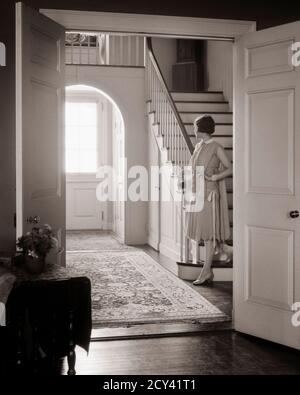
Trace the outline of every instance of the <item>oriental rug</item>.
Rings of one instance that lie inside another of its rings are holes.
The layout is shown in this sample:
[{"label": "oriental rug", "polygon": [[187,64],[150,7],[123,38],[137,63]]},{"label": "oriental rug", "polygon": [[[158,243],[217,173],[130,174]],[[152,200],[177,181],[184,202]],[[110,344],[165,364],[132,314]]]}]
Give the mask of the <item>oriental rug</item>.
[{"label": "oriental rug", "polygon": [[74,275],[87,276],[92,282],[92,315],[94,328],[118,327],[152,323],[207,323],[231,320],[216,307],[185,283],[163,267],[143,251],[134,249],[130,250],[94,252],[87,251],[67,252],[67,267]]}]

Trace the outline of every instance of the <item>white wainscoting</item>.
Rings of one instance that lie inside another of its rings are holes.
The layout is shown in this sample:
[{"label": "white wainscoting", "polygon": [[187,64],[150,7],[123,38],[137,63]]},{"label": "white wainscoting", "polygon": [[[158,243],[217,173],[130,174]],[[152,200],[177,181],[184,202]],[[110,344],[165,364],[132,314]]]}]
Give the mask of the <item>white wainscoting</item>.
[{"label": "white wainscoting", "polygon": [[175,261],[180,261],[180,239],[181,217],[181,203],[175,199],[177,178],[170,177],[170,173],[166,170],[162,170],[160,178],[161,181],[160,186],[161,190],[160,211],[160,237],[159,250],[164,255]]},{"label": "white wainscoting", "polygon": [[110,35],[109,35],[109,43],[108,64],[114,66],[119,66],[117,65],[126,66],[144,66],[145,46],[143,37],[137,36]]},{"label": "white wainscoting", "polygon": [[66,225],[68,230],[104,229],[104,220],[106,216],[104,204],[97,201],[96,197],[97,181],[94,176],[90,175],[91,176],[84,176],[84,179],[80,176],[67,179],[66,192],[67,209],[66,212]]}]

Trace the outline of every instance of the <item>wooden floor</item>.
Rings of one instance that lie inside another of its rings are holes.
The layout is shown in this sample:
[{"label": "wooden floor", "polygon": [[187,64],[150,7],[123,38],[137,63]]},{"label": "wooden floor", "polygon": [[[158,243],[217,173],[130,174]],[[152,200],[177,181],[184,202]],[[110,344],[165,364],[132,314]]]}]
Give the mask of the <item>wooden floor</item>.
[{"label": "wooden floor", "polygon": [[[228,327],[217,326],[173,325],[150,326],[145,325],[139,327],[97,330],[93,331],[94,339],[91,343],[89,355],[77,347],[77,356],[76,370],[78,375],[205,375],[232,375],[250,374],[261,375],[300,375],[300,352],[254,338],[237,333]],[[232,283],[216,283],[211,287],[196,287],[190,282],[185,282],[227,314],[231,316],[232,310]],[[174,273],[176,272],[176,266],[173,262],[157,253],[148,246],[142,249],[167,269]],[[67,365],[65,361],[61,374],[66,374]]]},{"label": "wooden floor", "polygon": [[[285,374],[300,375],[300,352],[289,349],[267,342],[241,335],[231,331],[219,331],[217,332],[203,332],[197,335],[160,338],[112,341],[92,342],[89,355],[78,349],[76,367],[78,375],[202,375],[232,375],[250,374],[259,375],[281,375]],[[66,374],[66,363],[61,373]]]}]

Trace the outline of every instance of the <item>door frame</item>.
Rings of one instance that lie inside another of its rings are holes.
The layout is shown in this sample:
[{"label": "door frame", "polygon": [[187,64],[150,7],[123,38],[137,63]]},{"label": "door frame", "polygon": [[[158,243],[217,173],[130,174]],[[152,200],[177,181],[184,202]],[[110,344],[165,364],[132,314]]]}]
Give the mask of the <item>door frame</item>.
[{"label": "door frame", "polygon": [[250,32],[256,31],[256,21],[251,21],[201,18],[189,17],[168,16],[143,14],[116,13],[104,12],[82,11],[49,9],[40,9],[40,12],[62,25],[68,30],[79,31],[102,32],[108,33],[136,35],[171,38],[201,39],[229,40],[233,41],[235,37]]},{"label": "door frame", "polygon": [[[66,91],[66,97],[65,95],[66,102],[75,102],[75,103],[87,101],[96,103],[97,107],[98,124],[97,129],[97,156],[98,158],[97,169],[102,165],[108,165],[108,159],[107,150],[103,147],[107,147],[107,136],[108,132],[107,111],[108,111],[107,104],[108,99],[98,90],[93,91]],[[66,173],[66,191],[68,184],[81,184],[97,183],[95,180],[96,173]],[[99,214],[99,228],[94,229],[110,230],[110,224],[108,221],[108,202],[98,202]],[[66,209],[69,203],[67,200],[67,195],[66,198]],[[106,118],[102,117],[105,112]],[[66,225],[66,230],[68,230]]]},{"label": "door frame", "polygon": [[[46,9],[40,9],[41,13],[61,24],[69,31],[87,31],[148,36],[155,36],[165,38],[178,38],[203,39],[229,41],[234,42],[235,38],[246,33],[256,31],[256,21],[247,21],[216,19],[185,17],[156,15],[154,19],[152,15],[146,14],[134,14],[84,11]],[[159,230],[159,244],[160,242],[160,228]],[[160,223],[160,217],[158,222]]]}]

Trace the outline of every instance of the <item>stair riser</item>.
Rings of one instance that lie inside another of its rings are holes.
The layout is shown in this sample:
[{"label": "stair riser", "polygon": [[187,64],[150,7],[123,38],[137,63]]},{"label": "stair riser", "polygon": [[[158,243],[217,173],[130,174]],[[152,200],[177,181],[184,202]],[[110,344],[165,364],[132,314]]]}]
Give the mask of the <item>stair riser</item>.
[{"label": "stair riser", "polygon": [[[232,136],[233,134],[233,125],[216,125],[215,130],[214,136],[219,135],[225,135]],[[194,134],[194,125],[185,125],[186,131],[187,129],[188,134]]]},{"label": "stair riser", "polygon": [[232,163],[233,161],[233,152],[231,148],[225,150],[226,154],[226,157],[227,155],[229,161]]},{"label": "stair riser", "polygon": [[229,218],[231,224],[233,221],[233,210],[229,210]]},{"label": "stair riser", "polygon": [[[228,147],[232,148],[232,137],[217,137],[219,136],[214,134],[213,137],[213,139],[224,147]],[[197,137],[190,137],[193,144],[194,145],[195,145],[197,141],[196,138]]]},{"label": "stair riser", "polygon": [[231,208],[233,205],[233,194],[231,193],[227,193],[228,204]]},{"label": "stair riser", "polygon": [[[195,267],[191,266],[183,266],[179,264],[178,265],[178,272],[177,274],[180,279],[189,281],[193,281],[200,275],[202,268]],[[221,281],[224,282],[232,282],[233,280],[233,269],[231,268],[214,268],[214,281],[217,282]]]},{"label": "stair riser", "polygon": [[187,103],[179,102],[175,102],[176,106],[179,112],[181,111],[202,112],[209,111],[207,112],[219,111],[224,112],[229,111],[229,108],[228,103],[193,103],[185,102]]},{"label": "stair riser", "polygon": [[177,93],[172,93],[172,96],[175,101],[181,101],[179,100],[186,101],[224,101],[224,97],[222,93],[183,93],[175,92]]},{"label": "stair riser", "polygon": [[[211,116],[213,116],[212,117],[216,123],[232,123],[233,118],[232,114],[228,113],[229,114],[207,114]],[[181,118],[184,123],[193,123],[198,116],[205,115],[206,114],[194,113],[180,113]]]},{"label": "stair riser", "polygon": [[229,160],[232,161],[233,161],[233,150],[226,150],[226,154]]},{"label": "stair riser", "polygon": [[233,188],[233,178],[226,178],[225,182],[226,184],[226,189],[228,190],[232,190]]},{"label": "stair riser", "polygon": [[[231,162],[233,161],[233,150],[231,149],[227,149],[226,150],[225,149],[226,155]],[[167,146],[165,139],[164,141],[164,146]],[[172,151],[171,147],[169,147],[170,152]],[[186,147],[185,149],[187,149]],[[230,189],[232,189],[231,187]]]}]

